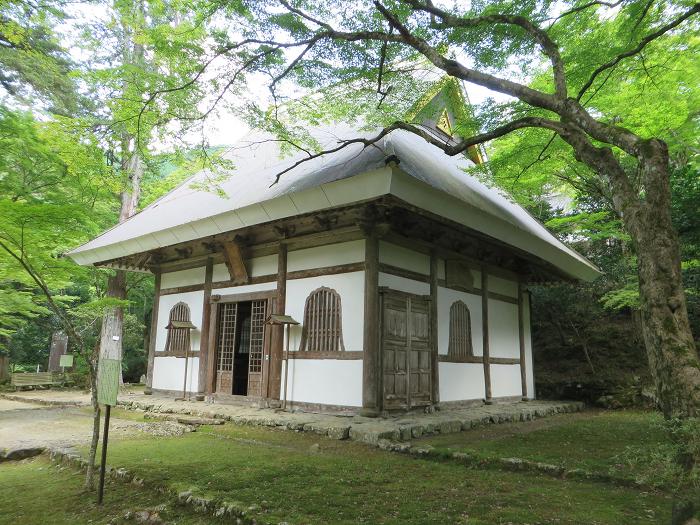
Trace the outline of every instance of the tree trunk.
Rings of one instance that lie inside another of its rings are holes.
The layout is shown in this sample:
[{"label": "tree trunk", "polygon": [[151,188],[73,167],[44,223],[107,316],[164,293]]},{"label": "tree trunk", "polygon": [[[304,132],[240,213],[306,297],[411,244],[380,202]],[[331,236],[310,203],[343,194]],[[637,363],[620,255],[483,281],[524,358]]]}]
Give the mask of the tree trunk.
[{"label": "tree trunk", "polygon": [[88,490],[94,490],[94,484],[95,462],[100,432],[100,408],[97,399],[97,356],[100,348],[97,343],[94,349],[92,355],[88,356],[88,362],[91,391],[91,403],[93,410],[93,430],[88,459],[88,464],[85,481],[85,488]]},{"label": "tree trunk", "polygon": [[665,417],[700,417],[700,360],[691,331],[681,273],[680,250],[677,235],[671,221],[669,161],[666,145],[662,141],[652,139],[646,142],[639,159],[645,198],[632,214],[623,212],[623,220],[635,246],[638,262],[642,331],[649,362],[651,374],[655,384],[659,406]]}]

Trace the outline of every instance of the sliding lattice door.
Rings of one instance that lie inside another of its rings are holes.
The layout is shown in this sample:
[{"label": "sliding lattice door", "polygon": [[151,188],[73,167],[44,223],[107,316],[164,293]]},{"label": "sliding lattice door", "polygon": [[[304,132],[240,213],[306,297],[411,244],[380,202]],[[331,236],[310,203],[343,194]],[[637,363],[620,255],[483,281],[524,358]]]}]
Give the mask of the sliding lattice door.
[{"label": "sliding lattice door", "polygon": [[236,328],[236,324],[238,312],[238,303],[222,303],[219,308],[217,347],[217,362],[216,385],[216,392],[227,394],[232,394],[234,351],[235,353]]}]

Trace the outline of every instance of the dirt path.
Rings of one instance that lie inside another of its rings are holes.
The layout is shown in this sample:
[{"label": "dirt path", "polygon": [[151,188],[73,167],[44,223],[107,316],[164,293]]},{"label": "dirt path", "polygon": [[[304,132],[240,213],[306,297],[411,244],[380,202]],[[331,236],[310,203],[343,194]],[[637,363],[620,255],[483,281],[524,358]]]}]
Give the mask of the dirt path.
[{"label": "dirt path", "polygon": [[[0,449],[30,448],[35,447],[70,448],[88,443],[92,434],[92,416],[90,411],[80,407],[46,407],[36,404],[0,399]],[[153,422],[145,422],[113,417],[110,426],[110,439],[117,439],[141,433],[160,434],[166,433],[175,434],[184,432],[183,426],[175,423]]]}]

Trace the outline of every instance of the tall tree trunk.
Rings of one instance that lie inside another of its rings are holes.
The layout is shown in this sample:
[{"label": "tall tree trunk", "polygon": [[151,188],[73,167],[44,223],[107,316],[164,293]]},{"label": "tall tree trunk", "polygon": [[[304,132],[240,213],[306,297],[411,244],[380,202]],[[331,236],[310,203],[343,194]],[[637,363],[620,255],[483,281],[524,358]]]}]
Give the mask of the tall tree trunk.
[{"label": "tall tree trunk", "polygon": [[623,213],[624,225],[632,237],[638,260],[642,331],[649,362],[650,369],[655,385],[659,406],[666,417],[700,417],[700,361],[689,323],[685,293],[682,282],[680,249],[676,232],[672,224],[670,210],[670,184],[669,161],[666,145],[660,140],[651,140],[646,142],[640,157],[640,171],[645,192],[644,199],[639,207],[631,213]]}]

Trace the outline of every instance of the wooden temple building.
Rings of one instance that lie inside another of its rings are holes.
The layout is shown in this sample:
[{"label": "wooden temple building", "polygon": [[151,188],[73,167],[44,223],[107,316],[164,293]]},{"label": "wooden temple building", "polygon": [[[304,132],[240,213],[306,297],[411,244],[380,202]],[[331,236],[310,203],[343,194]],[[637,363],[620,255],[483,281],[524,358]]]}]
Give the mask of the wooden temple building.
[{"label": "wooden temple building", "polygon": [[[482,158],[474,148],[466,156],[450,157],[418,136],[395,130],[371,148],[355,145],[296,166],[273,185],[276,176],[303,156],[280,157],[279,144],[254,131],[226,154],[236,167],[222,186],[226,196],[200,189],[209,174],[199,173],[134,216],[68,254],[78,263],[154,273],[156,285],[147,374],[148,388],[158,391],[188,391],[202,399],[218,402],[246,400],[270,406],[285,398],[291,407],[358,410],[370,414],[423,407],[535,397],[527,283],[594,279],[600,273],[590,262],[560,242],[538,222],[496,189],[485,186],[466,171]],[[431,103],[445,106],[422,121],[425,130],[448,142],[455,110],[439,92]],[[321,144],[334,148],[339,137],[373,136],[344,124],[318,128],[312,131]],[[286,314],[301,324],[289,327],[288,342],[282,325],[268,323],[271,314]]]}]

